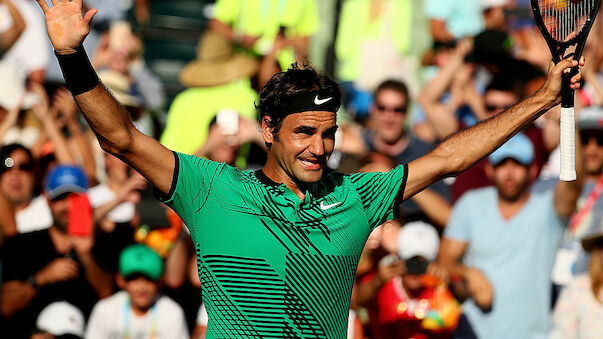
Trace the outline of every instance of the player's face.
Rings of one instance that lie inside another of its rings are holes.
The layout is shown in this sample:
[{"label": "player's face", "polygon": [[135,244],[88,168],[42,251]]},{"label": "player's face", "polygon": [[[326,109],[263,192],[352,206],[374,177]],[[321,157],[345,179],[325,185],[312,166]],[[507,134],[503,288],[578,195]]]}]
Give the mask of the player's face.
[{"label": "player's face", "polygon": [[151,307],[154,300],[157,294],[158,290],[158,284],[154,282],[143,276],[136,277],[138,278],[125,281],[124,288],[129,295],[130,296],[131,304],[134,308],[141,310],[147,310]]},{"label": "player's face", "polygon": [[34,183],[33,164],[27,153],[22,150],[16,150],[9,156],[12,160],[12,167],[2,174],[0,178],[0,190],[12,204],[17,205],[27,203],[31,198]]},{"label": "player's face", "polygon": [[516,201],[524,195],[527,191],[530,179],[529,172],[529,168],[513,159],[506,159],[493,168],[493,181],[498,190],[498,193],[501,198],[507,201]]},{"label": "player's face", "polygon": [[404,125],[406,120],[407,104],[407,100],[403,95],[396,91],[389,89],[385,89],[378,92],[374,104],[371,110],[371,115],[376,135],[380,139],[384,142],[390,144],[397,142],[402,136],[404,132]]},{"label": "player's face", "polygon": [[582,131],[580,135],[581,136],[582,148],[584,156],[584,160],[585,170],[588,175],[600,175],[602,171],[603,167],[603,132],[597,131]]},{"label": "player's face", "polygon": [[334,149],[335,135],[337,129],[335,113],[322,111],[310,111],[301,113],[291,114],[284,118],[281,127],[272,143],[270,151],[280,167],[288,177],[297,182],[306,183],[318,182],[322,176],[328,160]]}]

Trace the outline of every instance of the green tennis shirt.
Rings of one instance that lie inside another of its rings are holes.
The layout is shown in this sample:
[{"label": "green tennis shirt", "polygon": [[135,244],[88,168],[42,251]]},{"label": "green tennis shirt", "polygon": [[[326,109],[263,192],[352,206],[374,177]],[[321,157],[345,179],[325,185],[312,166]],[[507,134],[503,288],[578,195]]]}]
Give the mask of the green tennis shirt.
[{"label": "green tennis shirt", "polygon": [[358,261],[366,240],[372,229],[394,216],[405,186],[408,171],[405,164],[385,173],[365,173],[348,175],[332,172],[307,189],[303,202],[286,185],[273,182],[260,171],[241,171],[232,167],[189,155],[176,153],[176,166],[171,190],[162,200],[178,213],[190,230],[197,254],[199,276],[202,284],[203,298],[209,317],[207,338],[346,338],[350,297]]}]

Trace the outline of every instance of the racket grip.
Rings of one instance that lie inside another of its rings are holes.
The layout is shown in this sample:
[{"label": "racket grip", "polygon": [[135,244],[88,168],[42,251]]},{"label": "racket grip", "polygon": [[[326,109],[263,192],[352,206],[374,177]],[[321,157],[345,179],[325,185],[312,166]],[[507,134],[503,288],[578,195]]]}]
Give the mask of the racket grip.
[{"label": "racket grip", "polygon": [[575,161],[575,132],[574,107],[561,107],[560,128],[560,175],[559,179],[563,181],[571,181],[576,180]]}]

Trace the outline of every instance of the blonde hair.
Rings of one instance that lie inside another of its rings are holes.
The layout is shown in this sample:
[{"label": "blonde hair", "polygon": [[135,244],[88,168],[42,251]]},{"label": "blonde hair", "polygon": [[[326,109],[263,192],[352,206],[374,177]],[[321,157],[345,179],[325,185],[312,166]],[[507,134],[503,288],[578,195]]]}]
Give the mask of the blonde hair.
[{"label": "blonde hair", "polygon": [[603,248],[597,246],[591,250],[589,270],[590,271],[591,285],[592,291],[596,300],[603,304],[603,300],[601,297],[601,290],[603,287],[603,261],[602,254]]}]

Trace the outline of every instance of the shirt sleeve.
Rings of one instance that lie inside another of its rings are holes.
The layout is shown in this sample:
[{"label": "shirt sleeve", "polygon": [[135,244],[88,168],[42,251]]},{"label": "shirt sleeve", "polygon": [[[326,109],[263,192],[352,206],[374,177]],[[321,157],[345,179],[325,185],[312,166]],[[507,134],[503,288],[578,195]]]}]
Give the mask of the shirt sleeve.
[{"label": "shirt sleeve", "polygon": [[157,194],[157,198],[171,208],[178,214],[185,224],[190,225],[189,221],[204,205],[217,179],[224,169],[226,165],[191,155],[187,155],[173,151],[175,158],[175,167],[170,192],[166,195]]},{"label": "shirt sleeve", "polygon": [[402,200],[408,174],[408,166],[406,164],[398,166],[392,170],[385,173],[363,173],[353,174],[349,177],[359,196],[369,221],[371,229],[375,228],[387,220],[392,219],[398,216],[399,209],[398,207]]},{"label": "shirt sleeve", "polygon": [[444,236],[451,239],[459,241],[468,241],[471,235],[471,227],[472,223],[468,219],[468,215],[470,215],[473,208],[470,200],[471,194],[464,194],[454,206],[449,222],[444,231]]}]

